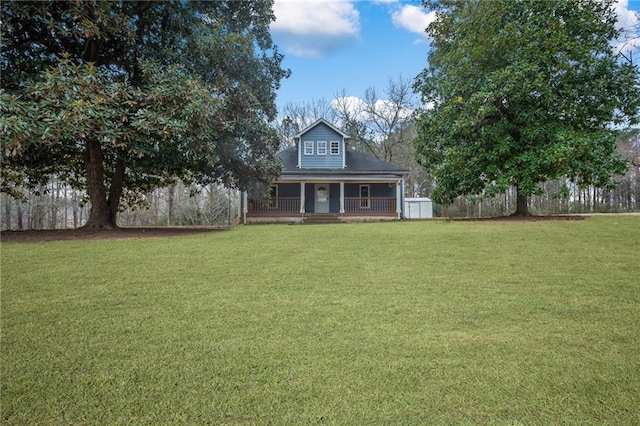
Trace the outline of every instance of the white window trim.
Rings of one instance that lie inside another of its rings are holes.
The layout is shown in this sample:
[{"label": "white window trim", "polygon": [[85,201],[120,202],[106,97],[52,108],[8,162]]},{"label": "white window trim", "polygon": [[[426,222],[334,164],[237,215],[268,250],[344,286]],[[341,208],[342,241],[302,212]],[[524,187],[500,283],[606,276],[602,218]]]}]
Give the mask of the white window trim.
[{"label": "white window trim", "polygon": [[[360,208],[363,209],[370,209],[371,205],[370,201],[371,193],[370,194],[371,189],[369,184],[364,185],[360,184],[359,187]],[[362,197],[362,188],[366,186],[368,196],[366,197]]]},{"label": "white window trim", "polygon": [[312,141],[304,141],[303,148],[304,146],[304,155],[313,155],[314,151],[314,142]]},{"label": "white window trim", "polygon": [[[330,155],[340,155],[340,145],[339,141],[331,141],[329,144],[329,149]],[[333,147],[335,146],[336,148],[336,152],[334,153]]]},{"label": "white window trim", "polygon": [[321,155],[323,156],[327,155],[327,141],[317,141],[317,155]]}]

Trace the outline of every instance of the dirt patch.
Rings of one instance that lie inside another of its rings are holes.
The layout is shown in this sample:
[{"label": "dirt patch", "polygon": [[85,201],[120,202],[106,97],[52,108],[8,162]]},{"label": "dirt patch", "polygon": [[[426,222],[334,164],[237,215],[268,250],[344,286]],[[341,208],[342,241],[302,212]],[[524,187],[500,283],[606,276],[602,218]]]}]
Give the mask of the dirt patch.
[{"label": "dirt patch", "polygon": [[496,217],[477,219],[470,219],[472,220],[495,221],[518,222],[526,222],[549,221],[563,221],[582,220],[587,217],[583,215],[533,215],[531,216],[508,216]]},{"label": "dirt patch", "polygon": [[76,240],[97,240],[112,239],[168,237],[189,235],[198,233],[217,232],[229,229],[228,227],[158,227],[148,228],[121,228],[109,230],[96,230],[84,229],[62,230],[39,230],[17,231],[1,231],[0,236],[1,242],[20,242],[31,243],[49,241]]},{"label": "dirt patch", "polygon": [[586,219],[589,215],[541,215],[539,216],[509,216],[487,217],[480,218],[468,217],[437,217],[426,219],[412,219],[411,221],[419,220],[420,221],[432,221],[436,220],[445,221],[460,221],[483,222],[487,221],[492,222],[527,222],[550,221],[573,221]]},{"label": "dirt patch", "polygon": [[[2,231],[0,237],[1,242],[23,242],[30,243],[49,241],[74,240],[101,240],[106,239],[145,238],[181,236],[192,234],[223,231],[231,228],[224,226],[217,227],[167,227],[121,228],[110,230],[96,230],[80,229],[70,230]],[[430,219],[424,219],[424,221],[439,220],[464,221],[491,221],[514,222],[561,221],[583,220],[590,215],[545,215],[543,216],[529,216],[525,217],[509,216],[486,218],[452,218],[442,217]],[[628,215],[640,215],[640,214],[634,213]]]}]

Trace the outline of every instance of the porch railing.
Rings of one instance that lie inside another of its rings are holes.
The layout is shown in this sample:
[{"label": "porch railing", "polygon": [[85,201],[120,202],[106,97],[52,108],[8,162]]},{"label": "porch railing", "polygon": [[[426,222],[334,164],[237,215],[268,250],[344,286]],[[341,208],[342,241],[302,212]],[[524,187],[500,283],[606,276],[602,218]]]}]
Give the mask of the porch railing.
[{"label": "porch railing", "polygon": [[[395,197],[369,197],[365,198],[357,197],[345,197],[344,200],[345,213],[371,214],[382,213],[396,213],[397,202]],[[278,197],[274,198],[261,200],[249,200],[248,205],[248,213],[254,213],[276,214],[283,213],[300,213],[300,198],[296,197]]]},{"label": "porch railing", "polygon": [[248,205],[248,212],[255,213],[267,213],[271,212],[276,213],[300,213],[300,198],[296,197],[278,197],[274,198],[261,200],[249,200]]},{"label": "porch railing", "polygon": [[345,205],[345,213],[379,213],[383,212],[390,213],[395,213],[397,203],[395,197],[369,197],[365,198],[357,197],[345,197],[344,201]]}]

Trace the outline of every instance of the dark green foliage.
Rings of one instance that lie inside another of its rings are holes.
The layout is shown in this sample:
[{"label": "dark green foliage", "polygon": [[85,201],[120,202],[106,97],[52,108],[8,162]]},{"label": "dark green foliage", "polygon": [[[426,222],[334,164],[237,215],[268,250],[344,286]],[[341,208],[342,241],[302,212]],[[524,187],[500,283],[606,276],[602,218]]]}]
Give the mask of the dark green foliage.
[{"label": "dark green foliage", "polygon": [[423,111],[419,121],[419,136],[416,142],[419,159],[438,182],[432,196],[437,202],[446,203],[461,195],[493,195],[515,185],[523,203],[519,203],[518,214],[527,214],[526,196],[537,193],[541,182],[565,177],[581,185],[605,186],[610,183],[612,174],[625,172],[626,163],[616,152],[616,135],[611,126],[635,123],[640,105],[640,90],[637,67],[621,60],[610,44],[619,34],[615,27],[616,17],[611,1],[587,0],[568,2],[563,0],[535,1],[446,1],[426,1],[425,6],[438,10],[438,19],[427,30],[433,41],[433,49],[429,55],[429,66],[416,78],[416,89],[422,93],[424,103],[434,108]]},{"label": "dark green foliage", "polygon": [[249,2],[117,2],[52,1],[48,2],[3,2],[2,7],[2,122],[2,190],[9,192],[17,186],[45,181],[52,172],[76,187],[87,188],[92,205],[89,227],[115,226],[115,215],[123,198],[133,203],[139,195],[177,179],[204,184],[219,182],[243,188],[252,180],[270,180],[280,171],[275,156],[278,147],[277,135],[267,123],[275,117],[275,92],[288,72],[280,67],[282,57],[270,39],[268,27],[273,18],[271,1]]}]

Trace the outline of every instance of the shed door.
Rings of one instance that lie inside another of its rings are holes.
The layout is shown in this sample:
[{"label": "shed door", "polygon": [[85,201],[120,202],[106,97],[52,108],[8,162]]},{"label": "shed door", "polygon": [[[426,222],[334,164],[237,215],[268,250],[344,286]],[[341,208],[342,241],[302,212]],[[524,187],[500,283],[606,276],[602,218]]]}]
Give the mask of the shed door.
[{"label": "shed door", "polygon": [[315,213],[329,213],[329,184],[315,184],[315,207],[314,209]]}]

